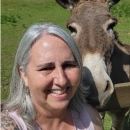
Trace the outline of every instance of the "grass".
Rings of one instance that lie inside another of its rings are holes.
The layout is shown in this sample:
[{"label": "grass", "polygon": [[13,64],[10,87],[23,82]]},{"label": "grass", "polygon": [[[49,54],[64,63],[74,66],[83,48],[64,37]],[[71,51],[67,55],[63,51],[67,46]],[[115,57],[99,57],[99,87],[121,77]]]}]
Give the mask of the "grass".
[{"label": "grass", "polygon": [[130,6],[130,1],[128,0],[120,0],[120,2],[112,7],[111,12],[115,15],[118,20],[118,24],[116,25],[115,30],[118,32],[119,38],[123,43],[127,43],[130,44],[130,8],[129,10]]},{"label": "grass", "polygon": [[[14,0],[1,0],[1,25],[2,23],[1,30],[1,59],[1,76],[2,74],[1,81],[1,88],[2,86],[1,93],[1,99],[6,99],[8,95],[9,91],[8,89],[11,75],[11,71],[13,67],[14,59],[16,51],[17,48],[21,38],[29,26],[35,23],[44,22],[52,22],[61,26],[66,30],[68,31],[66,28],[66,22],[69,18],[70,16],[70,12],[60,7],[55,1],[55,0],[20,0],[22,1]],[[116,16],[118,20],[118,25],[114,28],[118,31],[119,35],[119,39],[125,43],[130,43],[130,18],[129,13],[130,15],[130,8],[129,10],[130,5],[130,1],[128,0],[123,0],[120,2],[111,9],[112,13]],[[110,126],[111,122],[110,117],[106,114],[105,121],[105,130],[110,130]],[[125,122],[126,126],[129,123]],[[125,127],[126,129],[124,130],[129,130]]]}]

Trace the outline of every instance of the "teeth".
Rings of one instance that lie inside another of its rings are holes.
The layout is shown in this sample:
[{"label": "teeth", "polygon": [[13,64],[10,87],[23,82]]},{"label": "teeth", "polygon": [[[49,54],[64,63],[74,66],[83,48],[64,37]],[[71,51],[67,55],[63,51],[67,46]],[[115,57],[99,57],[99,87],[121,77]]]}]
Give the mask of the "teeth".
[{"label": "teeth", "polygon": [[60,95],[64,93],[65,91],[66,93],[67,88],[60,90],[51,90],[52,93]]}]

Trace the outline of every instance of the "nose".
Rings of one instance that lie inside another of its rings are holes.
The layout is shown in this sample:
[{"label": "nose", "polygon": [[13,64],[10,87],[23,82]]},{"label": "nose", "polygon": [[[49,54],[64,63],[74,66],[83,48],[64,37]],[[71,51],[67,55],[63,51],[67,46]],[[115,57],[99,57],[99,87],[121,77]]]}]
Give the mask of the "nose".
[{"label": "nose", "polygon": [[[105,81],[100,82],[102,83],[97,85],[101,87],[98,89],[99,96],[98,96],[100,104],[100,108],[101,107],[105,105],[106,105],[106,104],[109,100],[111,96],[112,92],[113,94],[114,89],[113,84],[110,78],[108,78],[110,77],[106,75],[106,77],[104,75],[104,80]],[[105,78],[106,78],[108,79],[105,80]]]},{"label": "nose", "polygon": [[53,80],[54,78],[53,82],[54,80],[54,84],[59,85],[57,86],[63,87],[67,84],[68,80],[67,74],[66,74],[65,70],[62,69],[62,68],[58,68],[54,70],[53,75]]}]

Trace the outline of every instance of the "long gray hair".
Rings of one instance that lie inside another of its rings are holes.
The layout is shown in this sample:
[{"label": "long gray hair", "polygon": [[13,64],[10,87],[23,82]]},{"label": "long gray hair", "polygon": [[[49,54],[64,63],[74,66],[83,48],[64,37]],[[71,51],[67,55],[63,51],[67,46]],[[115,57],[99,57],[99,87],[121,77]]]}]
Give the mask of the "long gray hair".
[{"label": "long gray hair", "polygon": [[[66,43],[70,48],[73,53],[75,59],[80,69],[81,74],[82,72],[82,63],[80,54],[76,45],[74,41],[70,35],[68,33],[58,26],[50,23],[45,23],[47,24],[36,24],[31,26],[27,31],[21,40],[16,54],[14,66],[12,74],[12,77],[10,85],[10,94],[7,102],[4,109],[11,111],[17,111],[17,112],[22,118],[26,124],[29,130],[33,130],[35,128],[32,126],[34,119],[35,121],[36,113],[36,112],[30,97],[27,87],[25,85],[19,72],[19,67],[22,66],[23,70],[21,71],[26,71],[26,68],[29,61],[29,52],[33,44],[35,44],[36,40],[44,33],[46,36],[46,34],[50,35],[54,35],[59,37],[66,42]],[[82,106],[85,101],[85,97],[84,92],[85,92],[81,86],[81,84],[80,84],[75,94],[71,100],[69,106],[69,108],[74,110],[80,113],[80,110]]]}]

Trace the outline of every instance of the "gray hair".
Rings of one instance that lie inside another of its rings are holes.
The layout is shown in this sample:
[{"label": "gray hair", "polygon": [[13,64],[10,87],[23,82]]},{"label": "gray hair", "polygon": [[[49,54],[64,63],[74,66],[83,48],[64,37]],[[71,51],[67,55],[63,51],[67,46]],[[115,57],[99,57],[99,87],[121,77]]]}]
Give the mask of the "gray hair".
[{"label": "gray hair", "polygon": [[[36,116],[36,112],[30,97],[27,87],[25,86],[21,76],[19,72],[19,67],[22,66],[24,72],[25,70],[26,72],[26,68],[29,61],[29,52],[33,44],[35,44],[36,40],[44,33],[45,34],[58,36],[59,37],[66,42],[66,43],[70,48],[79,67],[82,74],[82,63],[80,54],[76,45],[74,41],[70,35],[68,33],[58,26],[50,23],[46,24],[36,24],[31,26],[24,35],[20,43],[16,54],[14,66],[13,70],[12,75],[10,86],[10,94],[8,100],[8,101],[5,106],[5,109],[11,111],[17,111],[18,114],[22,117],[26,124],[29,130],[33,130],[32,122],[34,121]],[[71,100],[69,106],[69,108],[74,110],[80,113],[80,110],[85,101],[85,96],[84,91],[80,84],[75,94]]]}]

